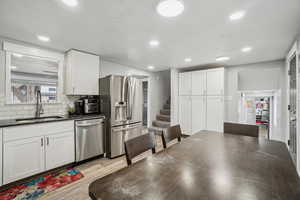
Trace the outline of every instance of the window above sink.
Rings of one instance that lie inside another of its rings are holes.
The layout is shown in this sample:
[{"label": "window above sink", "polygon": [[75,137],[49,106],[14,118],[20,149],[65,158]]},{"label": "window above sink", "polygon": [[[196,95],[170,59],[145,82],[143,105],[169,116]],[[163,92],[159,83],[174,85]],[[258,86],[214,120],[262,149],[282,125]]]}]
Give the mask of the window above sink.
[{"label": "window above sink", "polygon": [[4,49],[6,52],[6,104],[34,104],[36,101],[36,95],[37,91],[41,91],[42,99],[42,103],[59,103],[63,88],[63,79],[62,70],[64,55],[59,53],[37,49],[9,43],[4,43]]}]

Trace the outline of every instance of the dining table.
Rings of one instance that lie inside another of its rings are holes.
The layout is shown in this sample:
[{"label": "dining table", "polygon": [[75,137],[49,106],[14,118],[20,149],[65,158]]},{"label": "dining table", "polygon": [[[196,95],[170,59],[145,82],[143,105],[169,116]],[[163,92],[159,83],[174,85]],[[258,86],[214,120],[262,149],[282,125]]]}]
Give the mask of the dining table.
[{"label": "dining table", "polygon": [[285,143],[261,138],[227,134],[218,132],[206,131],[201,131],[163,150],[114,173],[94,181],[89,186],[89,195],[91,199],[98,200],[125,200],[129,199],[144,200],[238,200],[300,200],[300,181],[295,166]]}]

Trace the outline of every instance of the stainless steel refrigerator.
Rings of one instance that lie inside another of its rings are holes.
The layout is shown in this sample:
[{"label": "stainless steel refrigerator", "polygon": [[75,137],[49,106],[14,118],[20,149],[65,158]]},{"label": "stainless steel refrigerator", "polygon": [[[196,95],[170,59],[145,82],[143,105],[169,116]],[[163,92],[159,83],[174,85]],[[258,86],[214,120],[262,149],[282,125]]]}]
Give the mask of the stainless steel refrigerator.
[{"label": "stainless steel refrigerator", "polygon": [[101,113],[105,115],[107,119],[106,148],[106,155],[110,158],[114,158],[124,154],[125,153],[124,146],[124,142],[130,139],[141,135],[142,129],[143,94],[142,85],[142,81],[137,78],[129,76],[121,76],[111,75],[104,78],[101,78],[99,82],[100,94],[100,107]]}]

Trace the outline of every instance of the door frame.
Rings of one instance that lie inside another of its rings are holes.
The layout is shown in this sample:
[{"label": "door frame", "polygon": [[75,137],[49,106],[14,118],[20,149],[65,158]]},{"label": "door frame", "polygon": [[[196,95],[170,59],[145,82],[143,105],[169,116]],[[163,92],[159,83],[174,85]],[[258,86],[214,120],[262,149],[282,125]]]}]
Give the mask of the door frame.
[{"label": "door frame", "polygon": [[[299,99],[299,91],[298,93],[299,87],[298,85],[299,81],[299,76],[298,78],[299,72],[299,56],[298,41],[296,41],[293,45],[286,58],[286,79],[287,91],[286,96],[287,101],[286,110],[290,104],[290,99],[289,95],[290,93],[290,89],[289,85],[290,81],[289,71],[290,67],[290,62],[293,57],[296,56],[296,89],[297,87],[296,98],[297,105],[296,112],[297,112],[296,119],[297,120],[296,125],[296,139],[297,143],[296,154],[296,166],[299,177],[300,175],[300,154],[299,156],[300,148],[300,140],[299,133],[298,135],[299,130],[298,128],[300,124],[298,119],[299,117],[299,111],[300,111],[299,107],[300,105],[298,101]],[[289,122],[290,116],[289,111],[287,111],[286,128],[287,135],[286,136],[286,142],[285,140],[288,150],[289,148],[288,142],[290,138]]]}]

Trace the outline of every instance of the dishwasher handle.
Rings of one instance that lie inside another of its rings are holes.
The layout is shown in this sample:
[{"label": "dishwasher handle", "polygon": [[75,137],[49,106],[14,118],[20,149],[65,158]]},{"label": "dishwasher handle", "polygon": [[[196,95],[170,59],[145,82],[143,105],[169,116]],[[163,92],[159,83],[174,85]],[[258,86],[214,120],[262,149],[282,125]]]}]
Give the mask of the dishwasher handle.
[{"label": "dishwasher handle", "polygon": [[82,124],[78,124],[75,126],[80,127],[85,127],[96,126],[101,125],[104,123],[102,122],[100,123],[94,123]]}]

